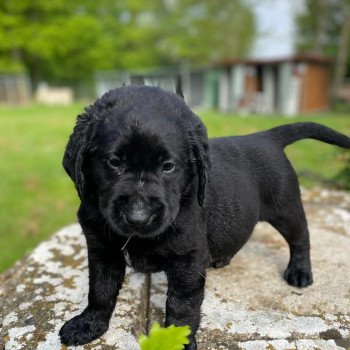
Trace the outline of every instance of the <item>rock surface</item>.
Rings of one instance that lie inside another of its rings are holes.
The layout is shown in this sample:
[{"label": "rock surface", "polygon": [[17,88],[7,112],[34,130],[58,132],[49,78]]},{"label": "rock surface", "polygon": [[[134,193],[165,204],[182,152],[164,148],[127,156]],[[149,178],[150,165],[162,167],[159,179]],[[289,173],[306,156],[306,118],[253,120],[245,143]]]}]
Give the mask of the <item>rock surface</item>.
[{"label": "rock surface", "polygon": [[[84,309],[87,303],[88,283],[87,258],[86,246],[80,226],[76,224],[68,227],[55,234],[51,239],[38,246],[31,255],[2,277],[1,290],[2,298],[1,306],[2,326],[0,332],[0,350],[27,350],[31,349],[46,350],[64,350],[68,348],[61,345],[58,335],[58,331],[65,321],[78,314]],[[101,338],[87,345],[74,348],[78,350],[86,349],[107,350],[111,349],[124,350],[138,350],[139,346],[133,334],[144,332],[146,327],[147,285],[145,276],[133,273],[128,269],[123,289],[118,298],[118,305],[113,315],[108,332]]]},{"label": "rock surface", "polygon": [[[305,289],[294,288],[286,284],[282,277],[284,269],[288,262],[288,248],[282,237],[270,226],[264,223],[259,224],[249,242],[232,260],[230,265],[221,269],[207,271],[206,295],[202,310],[202,323],[198,335],[199,350],[266,349],[296,349],[300,350],[315,349],[327,350],[338,349],[350,349],[350,261],[349,257],[350,237],[350,193],[316,190],[302,192],[311,235],[311,254],[315,284]],[[81,311],[86,305],[88,281],[85,243],[79,225],[72,225],[55,234],[49,241],[43,243],[29,256],[0,277],[0,321],[0,350],[34,349],[62,350],[57,333],[63,322]],[[163,274],[153,274],[150,281],[144,276],[129,271],[108,331],[101,339],[78,349],[110,349],[133,350],[139,349],[135,337],[144,331],[149,321],[163,321],[166,289],[166,280]]]}]

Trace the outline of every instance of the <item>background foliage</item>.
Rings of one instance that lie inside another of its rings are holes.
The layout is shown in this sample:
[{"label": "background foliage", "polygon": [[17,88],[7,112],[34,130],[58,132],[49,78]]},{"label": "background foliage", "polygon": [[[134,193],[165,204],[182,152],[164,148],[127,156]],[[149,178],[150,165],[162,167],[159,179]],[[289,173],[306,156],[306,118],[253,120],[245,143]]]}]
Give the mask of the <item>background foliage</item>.
[{"label": "background foliage", "polygon": [[64,84],[91,79],[95,70],[132,68],[172,64],[183,62],[205,64],[216,57],[229,56],[244,56],[248,51],[254,35],[254,18],[249,7],[240,0],[150,0],[146,1],[126,0],[111,1],[107,0],[96,1],[92,0],[35,0],[1,0],[0,5],[0,71],[28,71],[35,84],[42,80],[57,84]]}]

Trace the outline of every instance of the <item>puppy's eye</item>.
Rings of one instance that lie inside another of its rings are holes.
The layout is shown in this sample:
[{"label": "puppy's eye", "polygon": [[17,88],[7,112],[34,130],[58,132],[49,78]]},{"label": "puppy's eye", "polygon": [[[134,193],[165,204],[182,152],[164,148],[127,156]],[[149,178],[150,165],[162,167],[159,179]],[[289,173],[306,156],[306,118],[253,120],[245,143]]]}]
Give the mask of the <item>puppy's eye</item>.
[{"label": "puppy's eye", "polygon": [[164,162],[163,165],[162,169],[164,173],[170,173],[174,171],[175,169],[175,163],[174,163],[170,161],[166,161],[168,162]]},{"label": "puppy's eye", "polygon": [[121,162],[119,158],[118,157],[114,157],[110,159],[107,162],[107,163],[110,168],[114,169],[120,166],[121,164]]}]

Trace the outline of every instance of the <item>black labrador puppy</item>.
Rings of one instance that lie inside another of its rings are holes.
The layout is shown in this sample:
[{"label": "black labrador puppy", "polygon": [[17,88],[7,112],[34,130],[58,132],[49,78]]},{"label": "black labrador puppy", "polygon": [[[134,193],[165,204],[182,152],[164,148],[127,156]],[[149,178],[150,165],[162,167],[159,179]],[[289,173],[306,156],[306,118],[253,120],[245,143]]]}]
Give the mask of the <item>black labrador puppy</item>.
[{"label": "black labrador puppy", "polygon": [[189,325],[192,331],[187,349],[197,349],[195,335],[200,323],[200,309],[204,295],[206,268],[225,266],[247,241],[258,221],[270,222],[283,236],[290,246],[290,261],[283,277],[291,286],[306,287],[312,284],[309,233],[301,200],[297,176],[283,151],[284,147],[300,139],[311,138],[350,149],[350,138],[327,127],[313,123],[296,123],[245,136],[216,138],[208,140],[205,126],[180,97],[155,87],[139,86],[126,86],[108,92],[77,118],[77,123],[68,143],[63,162],[65,169],[74,182],[81,201],[78,217],[87,241],[89,269],[89,285],[88,306],[81,314],[66,322],[60,331],[61,342],[68,345],[85,344],[101,336],[107,329],[124,276],[127,254],[133,268],[144,273],[165,271],[168,281],[165,325]]}]

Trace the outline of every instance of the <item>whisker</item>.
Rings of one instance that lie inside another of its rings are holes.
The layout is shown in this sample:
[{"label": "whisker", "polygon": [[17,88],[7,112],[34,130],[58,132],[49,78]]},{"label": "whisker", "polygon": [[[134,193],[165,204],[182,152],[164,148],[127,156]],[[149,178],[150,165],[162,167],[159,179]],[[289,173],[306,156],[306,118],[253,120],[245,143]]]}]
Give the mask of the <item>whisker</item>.
[{"label": "whisker", "polygon": [[125,251],[124,250],[126,247],[131,238],[131,235],[127,240],[123,247],[122,246],[121,251]]},{"label": "whisker", "polygon": [[199,273],[206,281],[206,276],[204,275],[199,271]]}]

